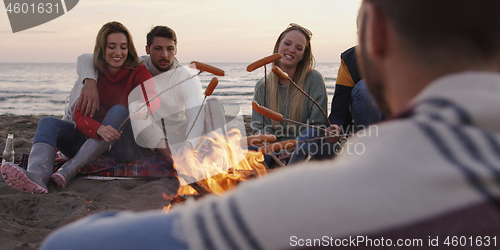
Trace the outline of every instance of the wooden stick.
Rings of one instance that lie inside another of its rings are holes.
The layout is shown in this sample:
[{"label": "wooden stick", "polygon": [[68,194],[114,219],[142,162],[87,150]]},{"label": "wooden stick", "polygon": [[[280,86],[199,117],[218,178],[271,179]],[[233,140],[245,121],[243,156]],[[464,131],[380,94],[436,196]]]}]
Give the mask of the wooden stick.
[{"label": "wooden stick", "polygon": [[329,134],[332,134],[328,131],[320,127],[295,121],[290,119],[284,118],[282,117],[284,116],[276,112],[265,107],[259,105],[257,102],[253,101],[252,104],[253,109],[264,116],[265,116],[272,120],[278,121],[282,121],[282,120],[300,125],[305,126],[311,127],[317,129],[322,130]]},{"label": "wooden stick", "polygon": [[315,100],[298,86],[290,77],[277,66],[275,66],[272,68],[272,72],[276,74],[279,78],[284,80],[288,80],[303,94],[316,105],[323,114],[324,115],[329,126],[331,126],[331,124],[326,113],[317,102],[316,100]]},{"label": "wooden stick", "polygon": [[271,156],[280,166],[281,167],[285,167],[285,166],[274,154],[274,152],[269,149],[266,143],[263,143],[264,146]]}]

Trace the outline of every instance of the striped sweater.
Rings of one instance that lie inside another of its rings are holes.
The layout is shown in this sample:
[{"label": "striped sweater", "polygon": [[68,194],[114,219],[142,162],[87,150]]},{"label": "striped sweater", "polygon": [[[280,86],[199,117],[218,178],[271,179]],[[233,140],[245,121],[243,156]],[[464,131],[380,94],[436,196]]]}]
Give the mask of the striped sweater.
[{"label": "striped sweater", "polygon": [[413,100],[409,109],[397,118],[368,128],[344,145],[343,152],[331,161],[307,163],[277,171],[260,180],[247,181],[225,196],[208,196],[203,199],[176,206],[168,216],[155,212],[134,214],[121,212],[116,214],[103,213],[82,220],[59,230],[46,241],[42,249],[126,249],[140,248],[147,249],[214,249],[221,250],[244,249],[295,249],[301,247],[337,247],[359,249],[370,246],[374,249],[405,249],[409,246],[415,246],[419,249],[441,249],[447,246],[458,246],[462,249],[497,249],[500,244],[500,116],[497,109],[500,105],[500,74],[470,72],[446,76],[433,82]]},{"label": "striped sweater", "polygon": [[[224,197],[208,197],[200,202],[188,204],[177,209],[181,215],[184,236],[191,249],[285,249],[310,243],[323,244],[347,243],[351,246],[365,246],[375,239],[386,239],[386,245],[405,244],[405,239],[415,239],[412,244],[427,246],[436,243],[441,247],[453,242],[453,236],[466,237],[468,248],[473,248],[488,239],[492,247],[495,239],[497,248],[500,242],[500,115],[496,108],[500,107],[500,74],[462,73],[439,79],[422,92],[412,103],[412,107],[406,115],[371,128],[350,141],[344,148],[342,154],[332,161],[313,163],[271,174],[263,180],[244,183],[234,192]],[[363,239],[365,243],[356,241],[357,245],[343,239]],[[315,242],[306,240],[322,239]]]}]

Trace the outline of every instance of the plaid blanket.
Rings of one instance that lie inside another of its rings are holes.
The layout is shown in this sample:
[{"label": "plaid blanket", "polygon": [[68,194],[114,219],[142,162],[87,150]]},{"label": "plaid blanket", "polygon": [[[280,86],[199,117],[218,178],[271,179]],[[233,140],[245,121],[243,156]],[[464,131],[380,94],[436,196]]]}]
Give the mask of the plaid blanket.
[{"label": "plaid blanket", "polygon": [[[155,155],[150,157],[145,158],[129,163],[117,163],[105,156],[101,156],[88,166],[81,169],[78,175],[95,176],[118,177],[176,177],[176,171],[170,166],[166,162],[165,158],[160,155]],[[55,163],[54,172],[67,161],[56,156]],[[24,154],[23,159],[19,165],[26,170],[27,167],[29,154]]]}]

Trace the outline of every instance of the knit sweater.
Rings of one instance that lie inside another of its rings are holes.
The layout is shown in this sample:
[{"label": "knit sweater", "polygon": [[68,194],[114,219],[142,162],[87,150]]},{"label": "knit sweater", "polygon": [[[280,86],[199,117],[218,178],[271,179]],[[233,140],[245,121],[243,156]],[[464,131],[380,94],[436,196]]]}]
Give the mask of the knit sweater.
[{"label": "knit sweater", "polygon": [[[306,244],[305,239],[320,239],[321,244],[335,244],[335,240],[339,239],[349,246],[369,246],[366,239],[379,239],[379,247],[381,238],[390,239],[393,247],[407,239],[421,239],[423,246],[429,246],[429,240],[439,238],[438,245],[444,247],[446,238],[466,236],[468,245],[476,246],[476,236],[481,236],[483,245],[488,235],[492,247],[494,237],[500,234],[500,179],[500,118],[497,110],[485,107],[500,107],[500,74],[472,72],[452,75],[439,79],[426,88],[412,103],[410,110],[399,118],[370,128],[354,137],[344,148],[342,153],[333,161],[317,162],[275,173],[262,180],[243,183],[238,189],[224,197],[207,197],[200,202],[193,202],[173,208],[181,216],[184,239],[192,249],[285,249]],[[357,245],[350,244],[349,238],[354,238]],[[366,242],[357,242],[359,235]],[[473,242],[468,241],[473,236]]]},{"label": "knit sweater", "polygon": [[[204,112],[201,112],[197,120],[196,116],[203,101],[201,81],[196,77],[162,94],[157,100],[161,100],[161,106],[151,118],[154,121],[158,123],[153,130],[148,132],[148,138],[139,139],[138,142],[144,147],[154,148],[165,136],[163,132],[163,125],[165,125],[165,129],[169,143],[172,149],[177,150],[182,146],[184,141],[188,141],[195,147],[199,142],[204,130]],[[159,71],[153,64],[149,55],[140,56],[140,60],[145,65],[154,77],[154,82],[159,93],[192,75],[198,73],[187,67],[182,67],[175,58],[173,64],[169,71],[163,72]],[[82,54],[77,61],[77,72],[79,76],[70,96],[70,103],[66,111],[65,117],[68,121],[71,117],[71,109],[75,107],[83,85],[83,80],[88,78],[96,80],[97,76],[97,72],[94,67],[92,54]],[[143,122],[139,121],[132,121],[135,136],[137,137],[147,126],[151,125],[151,120]],[[193,128],[188,136],[189,128]],[[145,139],[147,142],[142,144]]]},{"label": "knit sweater", "polygon": [[[262,115],[254,110],[252,110],[252,126],[254,133],[262,131],[276,135],[278,141],[282,141],[296,138],[305,127],[306,126],[298,126],[294,124],[283,121],[279,122],[279,126],[273,127],[270,119],[266,117],[264,118],[265,126],[264,130],[262,124]],[[322,76],[318,71],[314,70],[305,78],[305,87],[303,90],[313,98],[321,107],[326,112],[327,110],[327,96],[326,87]],[[326,119],[324,115],[314,103],[305,96],[303,98],[303,104],[302,117],[298,122],[319,126],[323,126],[326,125]],[[294,101],[292,100],[288,100],[287,95],[288,88],[295,88],[292,84],[288,85],[282,85],[280,84],[278,88],[281,102],[281,110],[284,110],[283,116],[288,119],[291,115],[287,112],[290,105],[288,104]],[[264,105],[264,89],[265,91],[264,77],[255,85],[254,100],[260,105]],[[270,100],[276,97],[267,95],[266,107],[269,107]]]},{"label": "knit sweater", "polygon": [[[162,249],[168,246],[175,246],[179,249],[290,249],[315,246],[319,247],[359,249],[407,249],[409,245],[421,249],[441,249],[447,246],[457,246],[461,249],[498,249],[500,230],[500,117],[496,108],[500,106],[500,73],[467,72],[446,76],[433,82],[414,99],[406,111],[394,119],[370,127],[357,134],[334,160],[321,162],[310,162],[303,165],[278,171],[262,179],[244,182],[225,196],[208,196],[197,201],[191,200],[182,205],[176,205],[168,215],[160,213],[103,213],[92,216],[59,230],[44,249],[109,249],[119,244],[129,246],[141,244],[144,240],[138,234],[147,235],[147,249]],[[184,241],[185,247],[179,246]]]},{"label": "knit sweater", "polygon": [[[74,118],[77,128],[87,136],[98,139],[100,138],[96,133],[107,113],[109,109],[118,104],[128,107],[128,101],[129,93],[135,88],[140,85],[144,86],[144,83],[153,78],[144,65],[140,65],[132,71],[128,68],[124,67],[117,73],[112,73],[106,70],[105,74],[100,74],[97,80],[97,87],[99,94],[99,110],[96,110],[94,117],[85,117],[78,108],[76,108]],[[147,97],[153,97],[156,93],[154,87],[147,88],[145,88]],[[154,111],[159,107],[159,101],[153,101],[149,104],[154,106]]]}]

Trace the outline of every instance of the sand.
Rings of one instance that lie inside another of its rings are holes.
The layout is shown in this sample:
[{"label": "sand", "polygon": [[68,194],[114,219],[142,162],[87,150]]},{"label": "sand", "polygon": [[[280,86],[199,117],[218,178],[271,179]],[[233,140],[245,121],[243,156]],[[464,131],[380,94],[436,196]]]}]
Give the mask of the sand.
[{"label": "sand", "polygon": [[[0,249],[37,249],[41,243],[51,232],[60,227],[86,216],[107,210],[120,210],[143,211],[157,209],[161,209],[169,204],[169,200],[165,200],[162,194],[172,195],[176,193],[179,185],[177,179],[165,178],[103,181],[99,180],[73,179],[65,190],[50,182],[48,186],[50,194],[28,194],[12,189],[0,177]],[[16,157],[16,161],[20,160],[23,153],[29,153],[38,121],[44,116],[0,116],[0,148],[3,153],[8,132],[14,134]],[[245,117],[247,122],[250,117]]]}]

